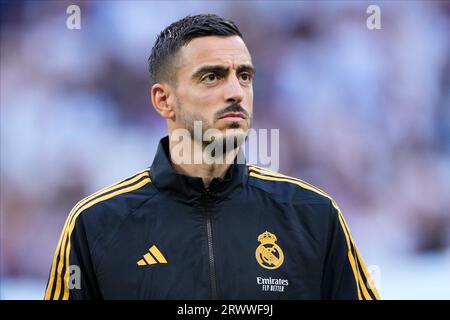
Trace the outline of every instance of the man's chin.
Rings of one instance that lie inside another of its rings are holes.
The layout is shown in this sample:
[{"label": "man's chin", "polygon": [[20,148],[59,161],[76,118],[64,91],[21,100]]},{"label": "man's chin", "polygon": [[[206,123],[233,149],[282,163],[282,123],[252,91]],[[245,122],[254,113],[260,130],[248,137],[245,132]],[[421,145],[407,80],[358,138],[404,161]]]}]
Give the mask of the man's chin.
[{"label": "man's chin", "polygon": [[237,127],[228,127],[220,131],[225,135],[239,135],[246,134],[247,130],[246,130],[241,126]]},{"label": "man's chin", "polygon": [[223,133],[222,143],[224,152],[228,152],[239,147],[245,142],[247,134],[247,131],[246,131],[242,129],[226,129]]},{"label": "man's chin", "polygon": [[228,123],[224,126],[217,127],[217,129],[223,133],[225,135],[238,135],[245,134],[248,132],[248,128],[247,125],[240,122],[231,122],[229,123]]}]

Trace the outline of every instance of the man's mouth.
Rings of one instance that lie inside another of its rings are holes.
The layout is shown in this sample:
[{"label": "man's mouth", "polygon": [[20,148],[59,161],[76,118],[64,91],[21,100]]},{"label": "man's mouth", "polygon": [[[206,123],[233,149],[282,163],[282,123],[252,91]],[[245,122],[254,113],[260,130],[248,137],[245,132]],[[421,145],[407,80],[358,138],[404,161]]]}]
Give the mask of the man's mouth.
[{"label": "man's mouth", "polygon": [[239,121],[246,118],[244,114],[240,112],[235,112],[231,113],[228,113],[220,117],[219,119],[221,119],[229,121]]}]

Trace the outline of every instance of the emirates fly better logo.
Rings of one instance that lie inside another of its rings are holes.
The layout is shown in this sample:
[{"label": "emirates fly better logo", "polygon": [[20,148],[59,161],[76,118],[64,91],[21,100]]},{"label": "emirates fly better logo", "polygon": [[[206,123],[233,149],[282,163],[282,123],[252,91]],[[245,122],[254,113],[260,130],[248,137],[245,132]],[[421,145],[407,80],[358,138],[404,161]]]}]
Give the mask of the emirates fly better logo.
[{"label": "emirates fly better logo", "polygon": [[[266,269],[273,270],[277,269],[283,264],[284,260],[284,254],[280,246],[276,244],[277,238],[274,234],[266,230],[264,233],[260,234],[257,238],[260,243],[256,250],[256,259],[260,266]],[[285,279],[257,277],[256,279],[256,283],[261,286],[262,291],[281,292],[285,292],[286,287],[289,285],[289,281]]]}]

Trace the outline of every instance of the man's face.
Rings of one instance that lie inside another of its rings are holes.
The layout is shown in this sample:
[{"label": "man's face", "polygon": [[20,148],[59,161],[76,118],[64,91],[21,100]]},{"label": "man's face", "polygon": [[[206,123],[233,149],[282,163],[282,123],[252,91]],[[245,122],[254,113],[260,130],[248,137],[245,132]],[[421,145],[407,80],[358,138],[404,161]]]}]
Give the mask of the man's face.
[{"label": "man's face", "polygon": [[254,73],[250,55],[242,39],[237,36],[224,37],[210,36],[192,39],[186,46],[181,48],[178,54],[178,62],[175,69],[176,75],[175,102],[175,123],[174,128],[183,128],[188,129],[193,137],[194,121],[202,121],[202,133],[211,128],[219,130],[226,135],[227,140],[232,137],[243,139],[251,126],[253,103],[253,90],[252,81]]}]

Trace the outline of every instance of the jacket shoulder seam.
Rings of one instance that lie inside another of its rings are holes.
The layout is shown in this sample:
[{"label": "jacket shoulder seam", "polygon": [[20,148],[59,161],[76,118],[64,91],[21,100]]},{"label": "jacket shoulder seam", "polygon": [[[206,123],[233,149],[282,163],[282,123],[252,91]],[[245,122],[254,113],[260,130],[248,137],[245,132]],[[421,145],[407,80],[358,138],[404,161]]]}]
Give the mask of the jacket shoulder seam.
[{"label": "jacket shoulder seam", "polygon": [[301,179],[286,175],[260,167],[253,165],[247,165],[249,170],[249,176],[255,177],[255,178],[267,181],[282,182],[290,183],[296,185],[302,189],[311,191],[330,200],[333,203],[335,203],[334,199],[328,194],[324,191],[313,185]]}]

